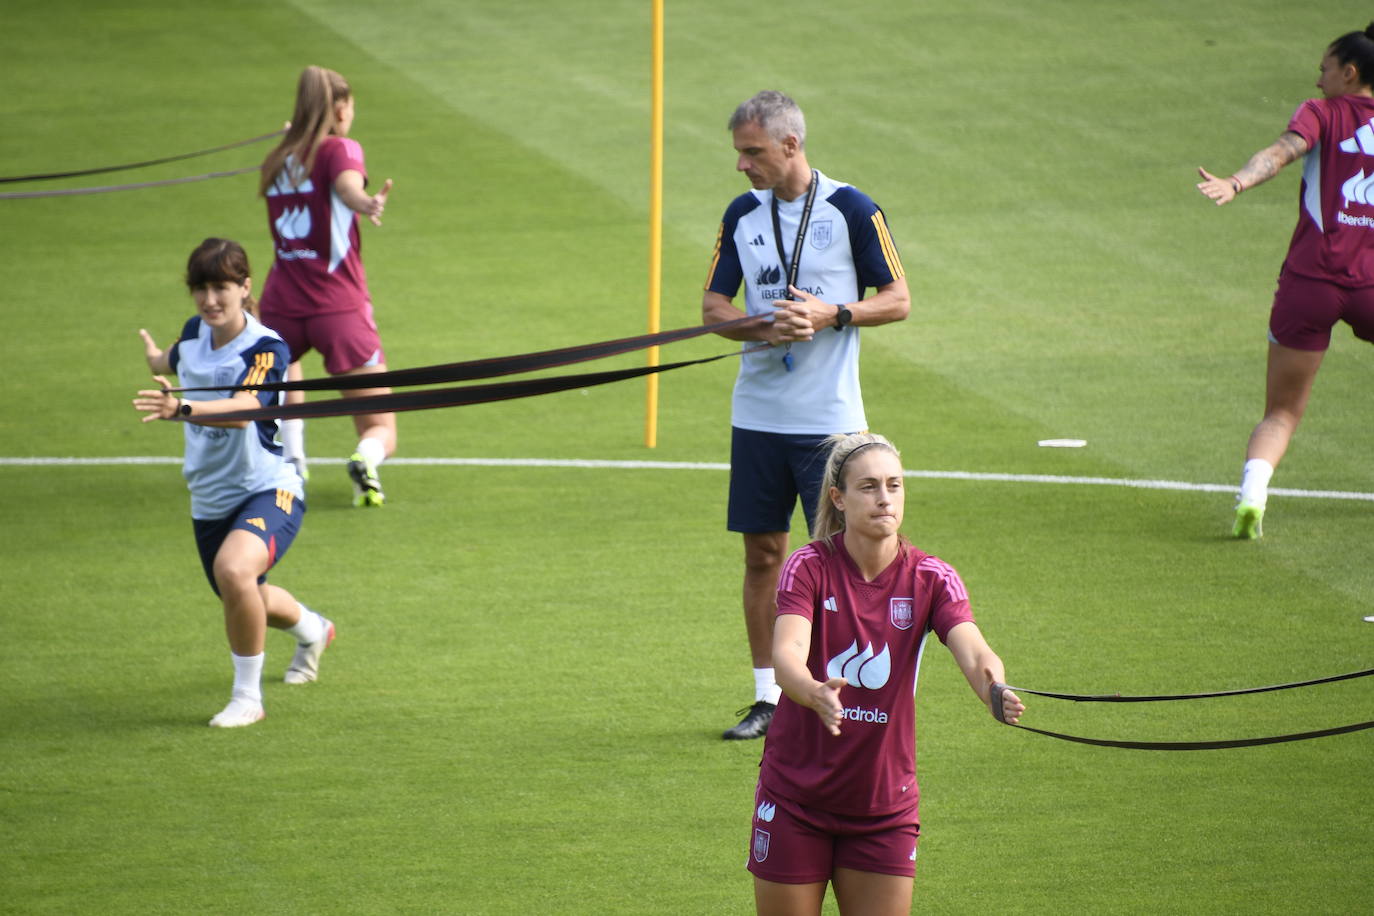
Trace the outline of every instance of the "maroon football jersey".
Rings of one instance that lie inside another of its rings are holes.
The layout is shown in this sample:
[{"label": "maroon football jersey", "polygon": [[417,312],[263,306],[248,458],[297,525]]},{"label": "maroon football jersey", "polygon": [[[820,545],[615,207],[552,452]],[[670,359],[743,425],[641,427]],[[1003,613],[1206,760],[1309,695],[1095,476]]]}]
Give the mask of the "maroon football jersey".
[{"label": "maroon football jersey", "polygon": [[344,170],[359,171],[366,182],[363,149],[355,140],[332,136],[322,139],[310,174],[298,183],[291,180],[300,168],[290,157],[266,195],[268,218],[276,255],[259,303],[267,325],[274,314],[297,319],[330,312],[366,311],[370,300],[360,252],[360,239],[356,215],[334,191],[334,182]]},{"label": "maroon football jersey", "polygon": [[878,814],[916,808],[919,795],[915,771],[915,689],[919,665],[927,634],[933,631],[942,642],[956,624],[973,621],[966,590],[955,569],[905,543],[897,559],[872,582],[866,582],[844,547],[844,535],[833,537],[833,550],[823,542],[814,542],[791,554],[783,569],[778,590],[778,614],[796,614],[812,620],[812,636],[807,668],[819,682],[838,675],[848,679],[839,696],[845,710],[839,737],[829,734],[815,713],[782,696],[766,738],[760,781],[768,790],[818,808],[848,814]]},{"label": "maroon football jersey", "polygon": [[1284,266],[1295,274],[1348,287],[1374,287],[1374,98],[1348,95],[1329,99],[1311,99],[1300,104],[1287,129],[1302,136],[1309,146],[1304,162],[1298,221]]}]

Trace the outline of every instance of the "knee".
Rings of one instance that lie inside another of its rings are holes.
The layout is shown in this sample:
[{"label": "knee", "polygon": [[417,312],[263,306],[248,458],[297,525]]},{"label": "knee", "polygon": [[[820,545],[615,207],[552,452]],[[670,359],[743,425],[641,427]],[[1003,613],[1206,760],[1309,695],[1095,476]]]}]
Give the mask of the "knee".
[{"label": "knee", "polygon": [[221,552],[215,559],[213,566],[214,577],[222,595],[256,588],[259,571],[249,559],[236,554]]},{"label": "knee", "polygon": [[775,542],[769,542],[746,544],[744,556],[744,564],[747,572],[755,574],[772,574],[780,570],[784,559],[785,547]]}]

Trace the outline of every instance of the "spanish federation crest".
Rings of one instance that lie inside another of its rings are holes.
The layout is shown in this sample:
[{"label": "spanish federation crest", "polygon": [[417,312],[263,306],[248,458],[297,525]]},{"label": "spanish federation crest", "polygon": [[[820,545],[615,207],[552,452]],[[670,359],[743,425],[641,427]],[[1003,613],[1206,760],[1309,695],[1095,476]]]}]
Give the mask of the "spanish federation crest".
[{"label": "spanish federation crest", "polygon": [[890,621],[897,629],[906,630],[912,626],[913,618],[913,598],[891,598],[890,603]]},{"label": "spanish federation crest", "polygon": [[820,220],[812,223],[810,233],[810,245],[817,250],[825,250],[832,243],[832,220]]},{"label": "spanish federation crest", "polygon": [[770,836],[769,832],[756,828],[754,833],[753,852],[753,856],[756,861],[761,863],[766,860],[769,850]]}]

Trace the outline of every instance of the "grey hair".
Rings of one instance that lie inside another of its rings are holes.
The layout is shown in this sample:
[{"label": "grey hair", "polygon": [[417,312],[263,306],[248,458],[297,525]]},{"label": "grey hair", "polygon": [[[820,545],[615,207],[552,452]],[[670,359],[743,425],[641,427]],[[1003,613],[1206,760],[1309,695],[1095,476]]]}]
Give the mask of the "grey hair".
[{"label": "grey hair", "polygon": [[845,466],[851,456],[870,447],[882,447],[900,459],[900,453],[892,443],[883,436],[875,433],[865,432],[861,433],[832,435],[825,440],[829,451],[812,529],[812,540],[824,540],[845,529],[845,518],[829,498],[829,490],[833,487],[843,492],[845,488]]},{"label": "grey hair", "polygon": [[799,148],[804,148],[806,133],[805,119],[801,109],[793,99],[779,91],[764,90],[739,105],[730,119],[728,129],[732,131],[747,123],[758,124],[775,142],[782,143],[789,135],[797,138]]}]

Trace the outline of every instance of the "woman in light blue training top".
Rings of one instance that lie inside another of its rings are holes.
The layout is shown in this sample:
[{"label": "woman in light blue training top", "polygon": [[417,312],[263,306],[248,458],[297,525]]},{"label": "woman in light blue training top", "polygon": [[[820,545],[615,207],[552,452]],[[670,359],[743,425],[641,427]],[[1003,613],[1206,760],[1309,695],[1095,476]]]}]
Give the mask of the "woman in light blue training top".
[{"label": "woman in light blue training top", "polygon": [[[320,656],[335,637],[334,623],[298,603],[286,590],[266,583],[266,573],[288,549],[299,529],[305,509],[301,479],[276,442],[277,421],[215,421],[215,416],[280,403],[281,393],[234,389],[241,384],[281,382],[289,355],[281,338],[254,318],[248,258],[241,246],[231,240],[208,238],[190,255],[185,278],[198,312],[186,322],[176,343],[162,351],[147,331],[141,329],[147,363],[159,388],[140,390],[132,403],[145,420],[183,420],[185,447],[183,471],[190,491],[192,520],[205,574],[222,603],[234,670],[231,700],[208,724],[215,727],[248,726],[264,718],[261,685],[266,627],[282,628],[295,637],[299,645],[284,677],[287,684],[301,684],[316,680]],[[187,392],[185,398],[173,395],[164,373],[176,372],[183,388],[222,386],[224,391]]]}]

